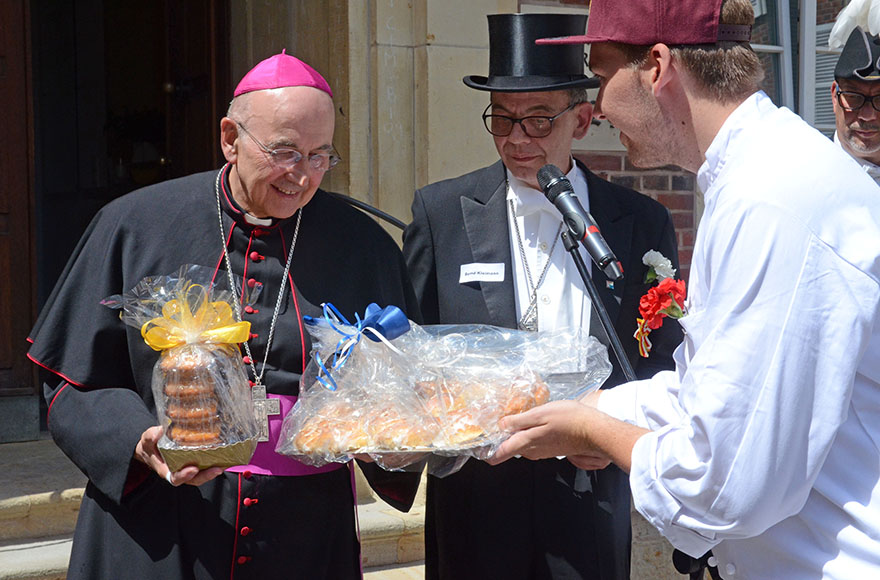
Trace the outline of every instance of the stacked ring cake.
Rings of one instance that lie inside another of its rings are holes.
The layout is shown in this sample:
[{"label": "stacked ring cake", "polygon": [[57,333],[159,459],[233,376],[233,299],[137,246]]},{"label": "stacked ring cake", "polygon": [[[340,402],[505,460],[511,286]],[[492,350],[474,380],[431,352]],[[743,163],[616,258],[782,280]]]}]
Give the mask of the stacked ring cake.
[{"label": "stacked ring cake", "polygon": [[214,381],[207,367],[216,349],[198,348],[196,349],[175,349],[161,360],[160,367],[165,374],[166,380],[164,390],[165,398],[165,414],[171,422],[167,436],[181,447],[197,447],[221,444],[221,427]]},{"label": "stacked ring cake", "polygon": [[199,343],[179,346],[164,351],[154,370],[153,391],[156,397],[160,423],[165,426],[166,437],[159,444],[160,452],[173,472],[186,465],[196,465],[201,469],[212,466],[229,466],[247,464],[256,446],[257,427],[249,386],[237,347],[226,344],[205,344]]}]

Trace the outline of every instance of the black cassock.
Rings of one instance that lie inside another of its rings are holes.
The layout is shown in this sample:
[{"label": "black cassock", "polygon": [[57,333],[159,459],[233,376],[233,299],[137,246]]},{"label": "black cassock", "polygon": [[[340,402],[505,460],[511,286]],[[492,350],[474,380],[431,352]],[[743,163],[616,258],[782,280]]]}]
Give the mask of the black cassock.
[{"label": "black cassock", "polygon": [[[57,444],[89,478],[77,523],[68,578],[264,578],[340,579],[361,577],[350,468],[297,478],[227,473],[201,486],[173,487],[131,457],[143,431],[157,423],[150,376],[159,354],[146,346],[137,329],[124,325],[116,311],[98,304],[103,298],[130,290],[145,276],[174,274],[183,263],[207,266],[226,277],[212,171],[144,188],[111,202],[98,213],[79,243],[32,332],[29,358],[53,373],[45,385],[50,431]],[[370,218],[319,189],[303,213],[285,297],[280,310],[263,381],[269,393],[295,396],[311,345],[301,326],[302,315],[321,316],[321,303],[330,302],[350,320],[370,303],[398,306],[418,321],[416,305],[397,244]],[[264,286],[252,313],[243,315],[252,325],[251,349],[259,373],[296,217],[263,226],[249,225],[231,198],[225,177],[220,183],[223,226],[227,236],[233,273]],[[418,474],[385,472],[364,463],[365,476],[383,498],[399,509],[410,509],[418,484]]]}]

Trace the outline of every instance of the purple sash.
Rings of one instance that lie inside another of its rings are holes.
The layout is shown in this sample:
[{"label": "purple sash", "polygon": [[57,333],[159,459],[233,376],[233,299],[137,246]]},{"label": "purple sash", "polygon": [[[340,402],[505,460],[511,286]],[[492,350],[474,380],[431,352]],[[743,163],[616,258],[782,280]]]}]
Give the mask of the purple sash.
[{"label": "purple sash", "polygon": [[276,453],[275,449],[280,435],[283,419],[295,404],[297,397],[283,395],[267,394],[268,398],[279,399],[281,411],[279,415],[269,415],[269,441],[259,443],[248,465],[230,467],[225,471],[242,473],[247,472],[262,475],[285,476],[296,476],[311,475],[329,472],[345,467],[347,464],[333,463],[320,467],[312,467],[304,464],[292,458]]}]

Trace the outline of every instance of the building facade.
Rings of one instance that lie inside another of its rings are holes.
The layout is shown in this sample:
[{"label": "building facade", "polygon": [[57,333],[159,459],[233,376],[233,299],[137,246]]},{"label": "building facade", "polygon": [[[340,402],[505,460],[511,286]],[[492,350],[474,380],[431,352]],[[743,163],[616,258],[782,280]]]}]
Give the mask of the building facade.
[{"label": "building facade", "polygon": [[[583,0],[291,0],[268,2],[245,0],[158,0],[146,3],[120,3],[109,0],[9,0],[0,9],[0,128],[6,138],[0,144],[0,441],[25,440],[39,435],[41,413],[36,369],[25,359],[27,333],[84,227],[102,204],[141,185],[221,165],[218,128],[235,81],[256,62],[284,48],[314,65],[333,86],[337,111],[336,146],[344,161],[325,178],[324,187],[363,200],[407,222],[413,190],[425,184],[471,171],[497,159],[493,144],[479,120],[489,95],[465,87],[460,78],[488,71],[487,14],[503,12],[589,12]],[[846,0],[752,0],[757,17],[752,40],[767,69],[764,88],[775,102],[793,109],[829,136],[834,129],[829,89],[836,53],[827,48],[827,33]],[[683,276],[687,275],[701,203],[693,175],[673,167],[641,171],[630,165],[614,128],[603,122],[576,145],[576,156],[601,175],[654,197],[671,210],[677,229]]]}]

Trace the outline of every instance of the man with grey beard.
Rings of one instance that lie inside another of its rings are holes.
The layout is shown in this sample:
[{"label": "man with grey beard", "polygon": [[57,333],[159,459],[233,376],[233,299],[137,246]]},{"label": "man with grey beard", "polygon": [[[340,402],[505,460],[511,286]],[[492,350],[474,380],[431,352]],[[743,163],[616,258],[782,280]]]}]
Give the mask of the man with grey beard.
[{"label": "man with grey beard", "polygon": [[880,184],[880,70],[877,65],[880,54],[880,39],[856,27],[850,34],[835,68],[831,94],[836,123],[835,141],[854,158],[873,179]]}]

